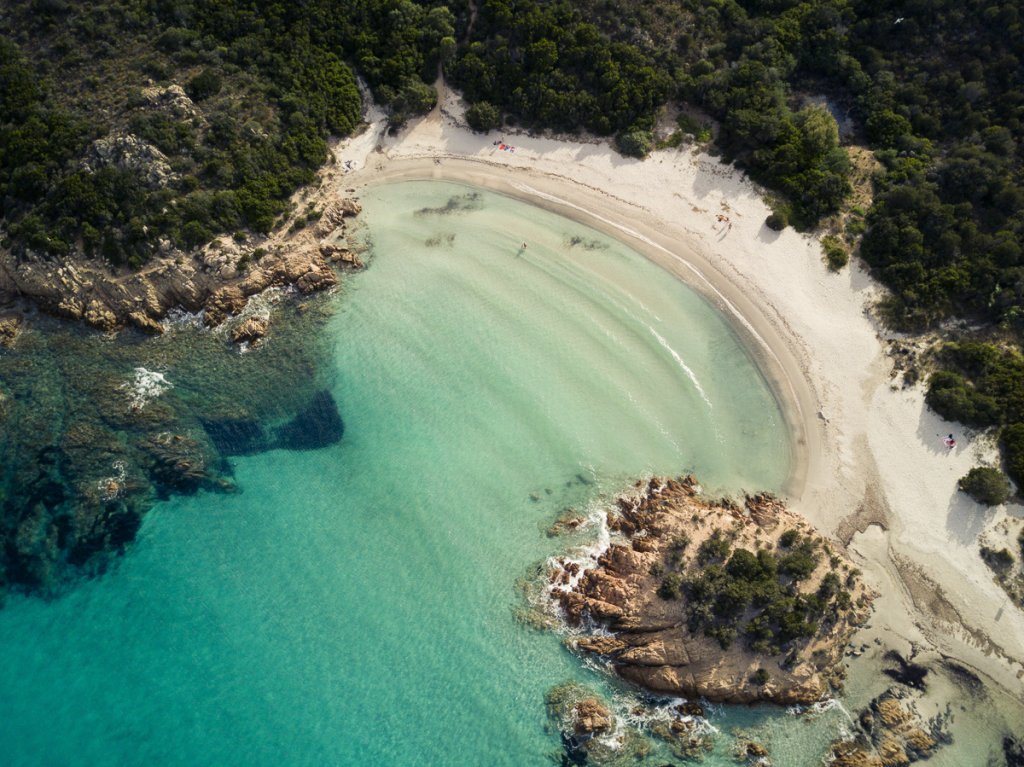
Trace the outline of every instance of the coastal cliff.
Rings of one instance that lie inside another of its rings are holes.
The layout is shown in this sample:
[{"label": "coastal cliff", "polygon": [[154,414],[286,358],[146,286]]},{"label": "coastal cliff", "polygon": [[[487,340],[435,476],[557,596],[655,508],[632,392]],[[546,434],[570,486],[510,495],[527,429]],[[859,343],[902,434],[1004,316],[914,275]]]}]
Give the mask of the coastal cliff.
[{"label": "coastal cliff", "polygon": [[734,703],[771,702],[785,705],[817,702],[841,684],[840,658],[851,635],[867,618],[872,597],[839,547],[819,537],[806,521],[768,494],[746,497],[743,507],[727,500],[712,502],[703,498],[694,477],[675,480],[654,479],[637,485],[636,493],[618,498],[616,510],[608,513],[608,526],[622,538],[611,544],[590,569],[567,557],[556,559],[549,576],[553,595],[569,624],[584,631],[568,641],[575,651],[604,657],[620,677],[656,693]]}]

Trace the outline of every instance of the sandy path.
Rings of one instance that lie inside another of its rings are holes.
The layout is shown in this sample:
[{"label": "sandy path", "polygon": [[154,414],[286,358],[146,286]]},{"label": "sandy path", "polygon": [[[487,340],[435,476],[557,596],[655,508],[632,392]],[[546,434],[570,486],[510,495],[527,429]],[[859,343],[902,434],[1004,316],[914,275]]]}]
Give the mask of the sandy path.
[{"label": "sandy path", "polygon": [[[794,437],[794,471],[785,489],[790,501],[818,527],[846,541],[872,583],[884,593],[868,633],[905,652],[913,645],[956,658],[995,680],[1015,696],[1024,697],[1024,614],[1012,607],[978,555],[977,532],[1006,513],[1024,514],[1020,506],[987,511],[956,491],[956,480],[993,451],[990,444],[942,421],[924,406],[922,388],[894,391],[889,384],[890,363],[880,333],[867,311],[880,288],[856,266],[834,275],[822,263],[819,242],[788,229],[778,234],[763,225],[769,210],[743,174],[711,157],[685,149],[660,152],[643,161],[619,157],[605,144],[534,138],[523,135],[477,135],[457,125],[452,116],[461,113],[455,96],[443,92],[437,110],[396,137],[387,137],[378,121],[364,135],[338,145],[335,155],[345,172],[336,181],[343,189],[402,179],[431,178],[474,184],[548,208],[622,240],[701,292],[729,318],[771,382]],[[951,452],[941,442],[947,432],[956,432],[959,446]],[[501,150],[494,139],[503,139],[516,150]]]}]

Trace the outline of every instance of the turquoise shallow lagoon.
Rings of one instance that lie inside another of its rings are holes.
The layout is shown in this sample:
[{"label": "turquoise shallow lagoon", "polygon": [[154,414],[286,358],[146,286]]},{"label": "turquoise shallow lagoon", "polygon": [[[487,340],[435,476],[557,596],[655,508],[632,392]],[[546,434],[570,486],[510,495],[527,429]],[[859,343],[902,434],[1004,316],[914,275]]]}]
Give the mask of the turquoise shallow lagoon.
[{"label": "turquoise shallow lagoon", "polygon": [[[5,765],[278,765],[538,765],[559,753],[558,737],[545,729],[544,692],[573,677],[617,696],[611,681],[564,650],[557,635],[527,627],[516,618],[522,597],[515,584],[538,562],[567,544],[543,532],[564,508],[598,505],[642,474],[693,471],[713,490],[779,489],[790,472],[789,444],[780,412],[766,384],[726,323],[694,293],[621,245],[568,220],[499,196],[437,181],[373,187],[362,199],[372,266],[347,282],[330,325],[332,386],[347,428],[340,444],[313,452],[276,451],[233,460],[239,494],[173,498],[147,515],[137,542],[107,575],[83,583],[57,601],[11,598],[0,614],[0,754]],[[836,709],[808,721],[766,708],[716,711],[711,721],[722,733],[709,765],[733,763],[726,734],[736,725],[754,729],[782,764],[814,764],[845,715]]]}]

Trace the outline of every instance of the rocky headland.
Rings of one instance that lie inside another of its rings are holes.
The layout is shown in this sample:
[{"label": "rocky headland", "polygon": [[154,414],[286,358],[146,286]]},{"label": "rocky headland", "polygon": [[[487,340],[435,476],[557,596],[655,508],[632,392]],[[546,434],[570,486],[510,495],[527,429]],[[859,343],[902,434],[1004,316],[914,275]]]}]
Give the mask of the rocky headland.
[{"label": "rocky headland", "polygon": [[842,684],[842,654],[853,632],[868,618],[872,597],[840,546],[819,536],[805,520],[768,494],[748,496],[742,504],[704,499],[694,477],[639,482],[634,493],[620,497],[606,520],[617,537],[590,568],[569,557],[556,558],[549,574],[551,592],[569,624],[582,631],[567,640],[576,651],[605,658],[620,677],[654,693],[732,703],[770,702],[787,705],[816,703]]},{"label": "rocky headland", "polygon": [[[203,313],[205,323],[212,328],[242,311],[249,298],[272,287],[294,286],[303,296],[337,285],[337,268],[362,268],[361,258],[347,245],[348,221],[361,211],[356,200],[344,198],[329,201],[320,209],[313,204],[293,220],[292,226],[267,239],[248,236],[221,237],[195,253],[185,253],[164,240],[158,254],[141,269],[116,269],[103,260],[74,256],[58,260],[34,254],[16,256],[11,251],[0,251],[0,304],[20,298],[57,317],[75,320],[105,331],[131,326],[156,335],[164,331],[160,321],[173,309]],[[135,157],[129,145],[114,156],[122,161]],[[242,340],[251,340],[257,334],[249,327]]]}]

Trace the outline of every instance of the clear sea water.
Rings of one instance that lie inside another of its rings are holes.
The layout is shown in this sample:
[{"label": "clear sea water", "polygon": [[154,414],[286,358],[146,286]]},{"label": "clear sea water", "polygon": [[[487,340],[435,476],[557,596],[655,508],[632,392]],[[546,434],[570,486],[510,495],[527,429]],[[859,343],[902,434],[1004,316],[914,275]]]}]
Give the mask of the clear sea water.
[{"label": "clear sea water", "polygon": [[[83,583],[56,601],[11,598],[0,614],[0,762],[6,765],[543,765],[558,757],[559,740],[545,725],[544,693],[555,684],[574,678],[624,702],[621,689],[563,649],[559,636],[520,623],[517,581],[566,543],[544,533],[565,507],[591,508],[644,474],[694,472],[715,492],[780,488],[791,469],[787,435],[771,392],[723,319],[697,295],[621,245],[566,219],[493,194],[432,181],[372,187],[362,198],[371,267],[348,280],[330,324],[333,390],[347,427],[341,444],[314,452],[276,451],[233,460],[240,494],[173,498],[149,512],[136,544],[107,575]],[[847,715],[839,708],[801,719],[768,708],[716,710],[711,720],[721,733],[706,764],[732,764],[729,732],[742,726],[771,747],[776,765],[815,764]],[[644,764],[665,764],[657,750]]]}]

